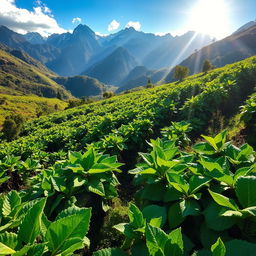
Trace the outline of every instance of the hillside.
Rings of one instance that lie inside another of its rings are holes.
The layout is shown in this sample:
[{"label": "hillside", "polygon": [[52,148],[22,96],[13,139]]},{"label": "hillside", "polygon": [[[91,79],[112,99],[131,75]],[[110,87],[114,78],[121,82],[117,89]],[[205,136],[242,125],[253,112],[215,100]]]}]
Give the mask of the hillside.
[{"label": "hillside", "polygon": [[[256,24],[247,29],[243,29],[239,32],[235,33],[228,37],[214,43],[199,50],[183,61],[179,64],[189,68],[192,74],[196,73],[201,71],[203,63],[208,58],[214,66],[219,67],[245,59],[256,54]],[[165,80],[168,82],[173,81],[173,70],[167,76]]]},{"label": "hillside", "polygon": [[[77,150],[87,143],[99,140],[106,136],[111,134],[114,129],[121,136],[132,136],[127,140],[132,140],[138,147],[139,151],[139,141],[143,141],[151,136],[151,132],[143,133],[146,131],[151,131],[170,124],[171,121],[176,121],[185,120],[189,121],[194,129],[193,134],[196,136],[207,130],[214,115],[219,112],[227,122],[234,115],[239,112],[239,108],[245,100],[253,91],[255,87],[256,77],[255,72],[256,58],[254,57],[247,60],[223,67],[212,71],[207,74],[200,74],[187,78],[184,82],[168,84],[156,87],[152,89],[147,89],[129,94],[122,95],[106,100],[57,113],[48,117],[44,117],[27,124],[26,128],[23,135],[20,139],[9,144],[8,147],[1,145],[2,153],[10,150],[21,153],[19,150],[22,141],[33,141],[37,143],[37,151],[55,152],[61,149],[68,150]],[[133,127],[135,134],[130,129],[129,127]]]},{"label": "hillside", "polygon": [[42,97],[34,96],[16,96],[5,94],[7,92],[2,90],[0,86],[0,127],[1,127],[6,116],[15,114],[19,114],[23,116],[27,120],[35,118],[39,115],[45,115],[49,114],[53,112],[64,110],[67,105],[67,103],[58,99],[51,99]]},{"label": "hillside", "polygon": [[63,85],[67,90],[71,92],[72,95],[76,97],[91,96],[95,96],[102,95],[102,94],[105,89],[105,85],[97,80],[97,79],[86,76],[77,76],[73,77],[56,77],[54,80],[59,84]]},{"label": "hillside", "polygon": [[12,50],[4,51],[0,49],[0,86],[5,88],[8,90],[14,90],[20,92],[25,95],[30,94],[52,98],[56,97],[60,94],[63,99],[72,97],[66,90],[51,79],[53,73],[47,70],[44,66],[22,52],[16,50]]}]

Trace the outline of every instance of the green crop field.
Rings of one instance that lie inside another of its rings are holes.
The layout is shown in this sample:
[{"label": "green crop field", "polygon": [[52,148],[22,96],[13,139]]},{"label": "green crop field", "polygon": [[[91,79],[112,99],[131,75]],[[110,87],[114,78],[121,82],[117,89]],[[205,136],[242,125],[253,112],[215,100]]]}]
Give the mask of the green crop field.
[{"label": "green crop field", "polygon": [[[18,138],[10,142],[1,140],[0,148],[0,255],[41,255],[146,256],[209,256],[226,256],[255,255],[256,245],[256,169],[255,161],[256,133],[255,123],[256,107],[255,87],[256,83],[256,56],[215,70],[189,77],[182,81],[133,92],[43,116],[26,122]],[[14,103],[18,111],[22,112],[23,103],[30,102],[32,108],[45,100],[20,96],[6,96],[9,108],[14,107],[12,101],[14,97],[19,104]],[[52,99],[51,105],[60,104],[61,110],[66,104]],[[27,116],[35,115],[32,110]]]}]

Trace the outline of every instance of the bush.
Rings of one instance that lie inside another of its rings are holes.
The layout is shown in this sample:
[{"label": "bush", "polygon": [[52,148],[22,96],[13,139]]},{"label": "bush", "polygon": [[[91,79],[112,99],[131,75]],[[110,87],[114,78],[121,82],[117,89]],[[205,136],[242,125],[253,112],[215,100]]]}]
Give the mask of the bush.
[{"label": "bush", "polygon": [[189,73],[189,69],[187,67],[178,65],[178,66],[175,67],[174,76],[174,78],[180,81],[184,80],[185,77],[187,77]]},{"label": "bush", "polygon": [[22,115],[17,114],[15,115],[7,116],[3,124],[2,132],[4,137],[7,141],[11,141],[17,138],[21,132],[23,127],[24,121],[25,121]]}]

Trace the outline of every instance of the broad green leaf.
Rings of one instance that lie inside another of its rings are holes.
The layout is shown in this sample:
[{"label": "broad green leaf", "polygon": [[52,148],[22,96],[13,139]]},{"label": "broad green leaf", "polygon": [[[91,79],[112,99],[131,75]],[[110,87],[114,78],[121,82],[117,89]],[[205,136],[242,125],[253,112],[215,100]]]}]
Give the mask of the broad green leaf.
[{"label": "broad green leaf", "polygon": [[27,256],[29,251],[32,247],[32,245],[25,245],[23,248],[13,254],[13,256]]},{"label": "broad green leaf", "polygon": [[218,231],[223,231],[230,228],[231,227],[235,224],[237,223],[237,218],[231,217],[222,216],[223,211],[223,207],[213,202],[205,209],[204,213],[205,219],[207,226],[213,230]]},{"label": "broad green leaf", "polygon": [[14,190],[10,192],[4,197],[3,203],[2,214],[5,216],[9,216],[13,217],[15,214],[15,209],[19,206],[21,205],[21,199],[18,193]]},{"label": "broad green leaf", "polygon": [[170,206],[170,207],[168,211],[168,217],[169,227],[172,229],[177,227],[184,221],[185,217],[183,217],[182,212],[180,205],[180,202],[177,202]]},{"label": "broad green leaf", "polygon": [[[13,233],[5,232],[6,233],[1,233],[0,236],[0,243],[2,243],[11,248],[11,249],[15,249],[18,243],[18,241],[17,234]],[[1,250],[0,252],[1,254]]]},{"label": "broad green leaf", "polygon": [[82,159],[82,154],[79,152],[75,152],[69,151],[68,153],[68,157],[71,163],[73,164],[77,163],[75,162],[78,161]]},{"label": "broad green leaf", "polygon": [[201,154],[211,155],[215,153],[215,149],[210,145],[208,143],[202,142],[203,143],[199,143],[193,146],[193,150],[198,153]]},{"label": "broad green leaf", "polygon": [[145,234],[146,238],[146,242],[150,255],[155,256],[164,256],[164,250],[168,237],[165,233],[165,232],[160,229],[161,228],[153,227],[147,224]]},{"label": "broad green leaf", "polygon": [[247,176],[245,177],[239,177],[237,181],[236,180],[235,188],[236,194],[239,201],[243,208],[252,207],[252,206],[256,206],[256,177],[254,176]]},{"label": "broad green leaf", "polygon": [[104,186],[100,179],[98,178],[93,178],[89,180],[88,186],[88,190],[93,193],[97,194],[101,196],[105,196],[105,191]]},{"label": "broad green leaf", "polygon": [[142,211],[144,218],[148,221],[146,222],[150,222],[151,219],[153,219],[161,217],[162,222],[161,227],[165,225],[167,217],[166,210],[166,209],[167,208],[156,205],[148,205],[150,206],[146,206]]},{"label": "broad green leaf", "polygon": [[166,242],[165,249],[165,255],[177,256],[181,256],[185,255],[183,253],[184,249],[182,236],[181,229],[182,228],[178,228],[178,229],[172,231],[168,236],[168,241]]},{"label": "broad green leaf", "polygon": [[237,181],[239,177],[244,176],[246,176],[254,170],[254,167],[241,167],[243,168],[238,168],[240,169],[236,170],[234,177],[234,183],[236,183],[236,181]]},{"label": "broad green leaf", "polygon": [[207,136],[202,135],[203,138],[217,151],[218,150],[218,146],[217,146],[214,138]]},{"label": "broad green leaf", "polygon": [[244,215],[249,216],[247,215],[256,216],[256,206],[252,207],[249,207],[242,210],[240,212]]},{"label": "broad green leaf", "polygon": [[162,182],[155,182],[157,183],[150,184],[146,186],[143,188],[141,198],[153,201],[163,201],[164,195],[165,197],[166,188],[165,184]]},{"label": "broad green leaf", "polygon": [[103,249],[93,253],[93,256],[127,256],[127,254],[122,250],[118,248],[111,248],[107,249]]},{"label": "broad green leaf", "polygon": [[225,144],[227,135],[227,130],[225,130],[221,132],[214,137],[214,142],[215,140],[216,146],[219,148],[217,149],[221,149]]},{"label": "broad green leaf", "polygon": [[41,231],[43,235],[44,237],[50,224],[51,223],[48,219],[44,213],[42,214],[41,223]]},{"label": "broad green leaf", "polygon": [[126,227],[128,224],[128,223],[120,223],[118,224],[113,226],[113,228],[114,228],[119,231],[119,232],[124,233],[125,229],[125,225]]},{"label": "broad green leaf", "polygon": [[158,217],[160,218],[152,218],[149,222],[149,223],[151,226],[160,228],[162,225],[162,217]]},{"label": "broad green leaf", "polygon": [[72,255],[74,251],[81,249],[84,247],[84,239],[78,237],[74,237],[66,240],[66,241],[61,248],[61,256],[68,256]]},{"label": "broad green leaf", "polygon": [[[131,255],[134,256],[150,256],[148,250],[148,249],[144,241],[142,241],[138,243],[134,243],[131,249]],[[117,256],[119,256],[118,254]]]},{"label": "broad green leaf", "polygon": [[42,199],[35,204],[34,204],[32,208],[28,210],[20,226],[18,234],[18,239],[20,242],[22,241],[26,243],[26,244],[33,243],[36,237],[40,234],[41,224],[41,219],[44,207],[46,202],[46,198]]},{"label": "broad green leaf", "polygon": [[212,254],[214,256],[226,256],[226,249],[224,244],[222,240],[220,239],[222,238],[218,238],[218,239],[215,244],[213,244],[211,248]]},{"label": "broad green leaf", "polygon": [[200,210],[200,206],[198,202],[196,200],[192,199],[185,199],[187,200],[183,200],[180,202],[180,206],[181,212],[183,217],[186,217],[190,215],[195,216],[199,215],[201,211]]},{"label": "broad green leaf", "polygon": [[222,216],[231,217],[241,217],[244,215],[240,212],[242,211],[238,211],[228,210],[226,211],[221,214]]},{"label": "broad green leaf", "polygon": [[7,255],[15,253],[15,251],[11,248],[0,242],[0,255],[6,256]]},{"label": "broad green leaf", "polygon": [[83,158],[81,162],[80,162],[84,169],[87,171],[91,168],[95,161],[96,155],[95,151],[93,150],[95,149],[90,148],[88,151],[83,154],[82,158]]},{"label": "broad green leaf", "polygon": [[240,147],[240,151],[237,157],[238,160],[241,161],[248,161],[253,162],[255,159],[254,155],[254,151],[253,149],[250,145],[246,144],[244,144],[244,145]]},{"label": "broad green leaf", "polygon": [[31,246],[27,254],[27,256],[42,256],[44,252],[46,245],[47,244],[35,244]]},{"label": "broad green leaf", "polygon": [[183,177],[179,174],[173,173],[174,172],[170,172],[166,174],[167,176],[168,181],[171,186],[172,186],[177,190],[182,193],[187,194],[189,190],[189,185]]},{"label": "broad green leaf", "polygon": [[211,179],[210,178],[201,176],[194,175],[190,178],[189,183],[189,190],[190,192],[188,193],[193,194],[198,192],[198,190],[199,190],[204,186],[209,183]]},{"label": "broad green leaf", "polygon": [[133,226],[135,228],[141,228],[145,226],[145,220],[144,220],[142,212],[141,212],[137,206],[131,203],[129,206],[129,209],[128,214],[130,222]]},{"label": "broad green leaf", "polygon": [[45,242],[48,242],[48,247],[52,254],[50,255],[56,255],[67,249],[67,246],[72,247],[70,246],[75,246],[79,243],[78,239],[84,240],[83,239],[88,231],[91,214],[91,209],[80,208],[75,214],[65,217],[59,219],[51,223],[46,233],[45,238]]},{"label": "broad green leaf", "polygon": [[256,244],[254,243],[250,243],[246,241],[238,240],[232,240],[230,241],[225,243],[226,249],[226,256],[238,256],[242,255],[249,256],[255,256],[256,246]]},{"label": "broad green leaf", "polygon": [[214,192],[210,190],[208,190],[215,202],[220,205],[231,209],[235,211],[239,209],[235,202],[234,201],[234,200],[228,198],[220,194]]}]

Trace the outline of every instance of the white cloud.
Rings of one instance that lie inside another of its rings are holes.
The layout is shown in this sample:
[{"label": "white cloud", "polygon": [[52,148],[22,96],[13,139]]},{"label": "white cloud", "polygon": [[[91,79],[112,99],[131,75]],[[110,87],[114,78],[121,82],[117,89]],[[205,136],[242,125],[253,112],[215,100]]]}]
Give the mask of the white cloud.
[{"label": "white cloud", "polygon": [[74,18],[73,17],[72,23],[81,23],[82,19],[78,17]]},{"label": "white cloud", "polygon": [[43,35],[43,36],[47,36],[54,33],[62,33],[67,31],[60,27],[57,22],[54,18],[50,9],[44,4],[39,0],[35,1],[36,7],[33,8],[33,11],[29,11],[29,10],[17,7],[14,0],[0,0],[0,6],[1,4],[0,13],[0,25],[4,25],[13,30],[19,33],[23,34],[29,32],[37,32]]},{"label": "white cloud", "polygon": [[156,36],[164,36],[168,34],[167,32],[158,32],[154,33]]},{"label": "white cloud", "polygon": [[108,25],[108,31],[112,31],[116,30],[120,27],[120,23],[115,20],[111,20],[113,21]]},{"label": "white cloud", "polygon": [[106,37],[110,34],[104,34],[100,32],[95,32],[95,34],[101,37]]},{"label": "white cloud", "polygon": [[138,22],[133,21],[129,21],[126,25],[126,28],[134,27],[133,28],[138,31],[141,29],[141,25],[140,22],[136,21]]}]

